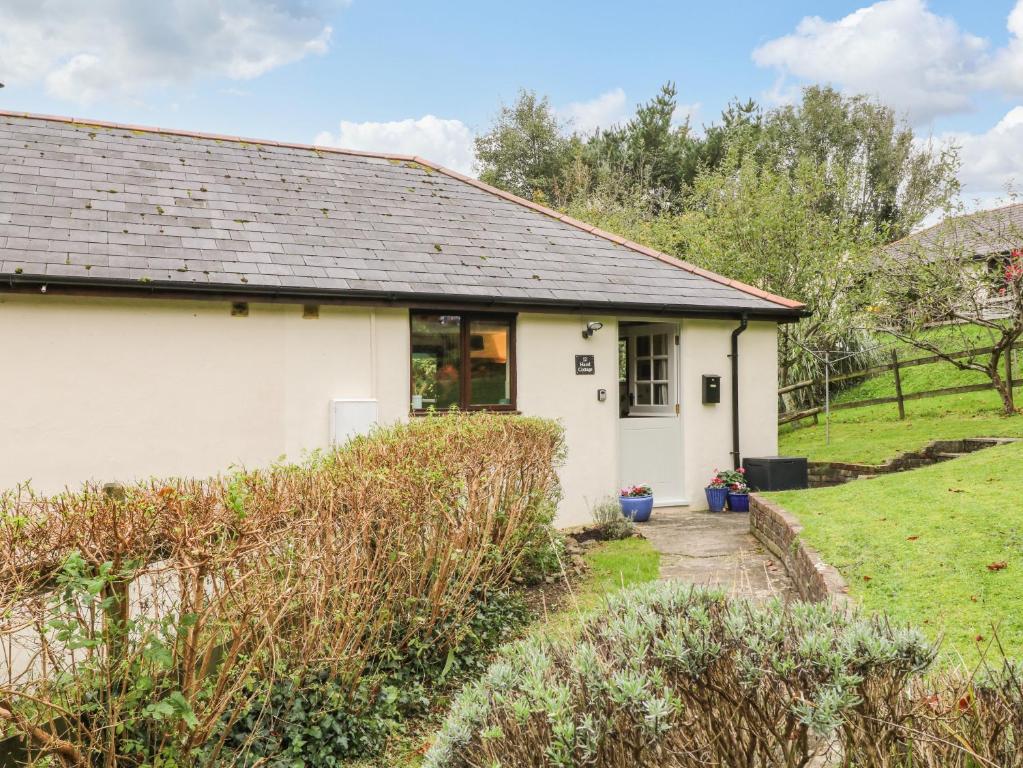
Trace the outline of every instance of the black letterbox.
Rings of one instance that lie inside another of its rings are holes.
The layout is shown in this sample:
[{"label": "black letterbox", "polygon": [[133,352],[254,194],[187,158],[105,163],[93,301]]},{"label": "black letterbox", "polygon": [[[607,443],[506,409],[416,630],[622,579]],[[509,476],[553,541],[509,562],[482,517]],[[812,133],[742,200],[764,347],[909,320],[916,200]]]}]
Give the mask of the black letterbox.
[{"label": "black letterbox", "polygon": [[718,375],[703,375],[702,380],[702,403],[709,404],[720,403],[720,381],[721,377]]},{"label": "black letterbox", "polygon": [[754,457],[744,459],[743,464],[746,471],[746,482],[753,491],[774,491],[804,489],[808,487],[808,475],[807,458],[801,457],[770,456],[772,457]]}]

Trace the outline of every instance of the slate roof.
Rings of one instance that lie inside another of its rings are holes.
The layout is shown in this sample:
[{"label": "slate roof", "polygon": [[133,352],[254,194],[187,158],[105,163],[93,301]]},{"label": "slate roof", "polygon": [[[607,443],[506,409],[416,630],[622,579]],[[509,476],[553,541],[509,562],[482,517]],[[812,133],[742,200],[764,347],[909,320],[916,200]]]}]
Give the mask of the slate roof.
[{"label": "slate roof", "polygon": [[980,257],[1006,253],[1023,246],[1023,203],[1016,203],[1001,207],[949,218],[886,246],[884,251],[896,258],[917,254],[933,255],[936,259],[945,255],[962,255],[969,254]]},{"label": "slate roof", "polygon": [[801,314],[802,305],[723,278],[614,236],[415,157],[365,153],[31,115],[0,113],[0,289],[47,285],[114,290],[174,291],[353,299],[383,297],[393,301],[460,302],[688,312],[748,312],[752,315],[789,316]]}]

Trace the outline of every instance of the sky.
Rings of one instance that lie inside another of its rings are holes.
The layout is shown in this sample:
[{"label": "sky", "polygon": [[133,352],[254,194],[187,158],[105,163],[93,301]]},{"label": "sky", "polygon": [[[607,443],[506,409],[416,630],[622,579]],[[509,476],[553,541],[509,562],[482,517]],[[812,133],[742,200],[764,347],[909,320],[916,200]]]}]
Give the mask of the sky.
[{"label": "sky", "polygon": [[882,0],[876,3],[796,0],[691,2],[587,0],[494,2],[383,0],[0,0],[0,109],[373,150],[414,153],[464,172],[473,173],[472,140],[523,87],[547,95],[568,130],[589,131],[623,121],[668,80],[678,86],[679,120],[688,118],[695,129],[715,120],[731,98],[754,98],[766,107],[792,102],[806,83],[827,83],[847,93],[865,93],[888,104],[913,125],[921,141],[952,142],[961,148],[964,203],[971,207],[997,204],[1023,180],[1023,0]]}]

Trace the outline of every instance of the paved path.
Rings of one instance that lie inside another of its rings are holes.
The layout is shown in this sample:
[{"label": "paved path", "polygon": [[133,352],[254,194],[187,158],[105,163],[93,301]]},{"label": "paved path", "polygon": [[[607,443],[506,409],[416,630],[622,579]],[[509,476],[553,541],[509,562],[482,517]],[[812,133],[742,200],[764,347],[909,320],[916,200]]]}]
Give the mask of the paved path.
[{"label": "paved path", "polygon": [[782,565],[774,559],[750,533],[748,514],[727,512],[717,513],[694,511],[664,511],[655,509],[649,521],[638,525],[639,530],[661,554],[661,578],[681,580],[701,585],[720,587],[736,595],[762,600],[774,596],[795,598],[795,592]]}]

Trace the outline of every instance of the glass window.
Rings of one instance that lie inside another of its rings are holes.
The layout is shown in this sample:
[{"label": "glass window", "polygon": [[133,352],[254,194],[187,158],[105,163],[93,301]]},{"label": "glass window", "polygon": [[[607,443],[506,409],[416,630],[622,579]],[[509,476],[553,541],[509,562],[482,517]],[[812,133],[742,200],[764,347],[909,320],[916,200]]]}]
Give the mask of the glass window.
[{"label": "glass window", "polygon": [[459,406],[461,399],[461,318],[456,315],[412,315],[412,335],[411,360],[413,407],[417,409],[431,408],[446,409],[453,405]]},{"label": "glass window", "polygon": [[637,385],[637,404],[642,405],[652,405],[651,396],[651,384],[642,383]]},{"label": "glass window", "polygon": [[511,320],[494,320],[472,319],[469,324],[469,344],[471,405],[511,405],[510,337]]},{"label": "glass window", "polygon": [[642,407],[636,414],[667,413],[673,404],[673,333],[651,328],[650,333],[641,328],[629,336],[632,357],[629,361],[631,375],[627,383],[631,406]]},{"label": "glass window", "polygon": [[416,411],[431,409],[444,410],[453,406],[462,409],[481,408],[514,409],[514,322],[513,318],[417,312],[411,315],[411,408]]}]

